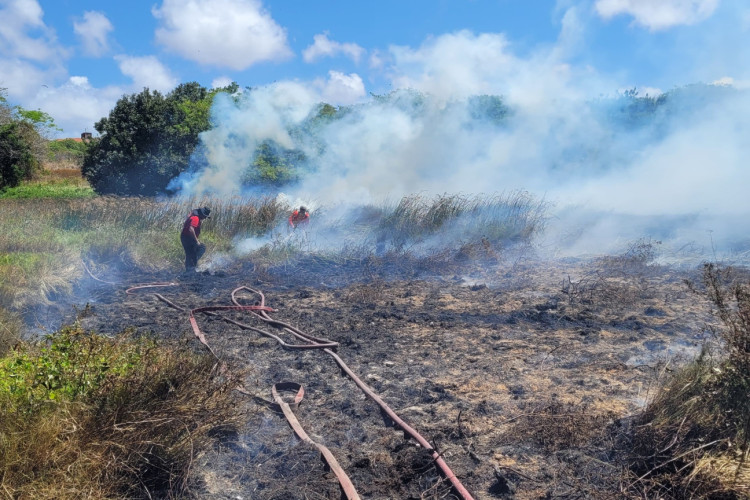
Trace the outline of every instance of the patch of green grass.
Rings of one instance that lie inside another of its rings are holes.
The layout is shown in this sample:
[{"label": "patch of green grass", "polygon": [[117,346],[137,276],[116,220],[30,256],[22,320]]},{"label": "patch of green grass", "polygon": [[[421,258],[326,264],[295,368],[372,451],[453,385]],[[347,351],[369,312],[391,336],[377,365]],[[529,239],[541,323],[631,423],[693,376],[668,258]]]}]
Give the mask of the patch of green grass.
[{"label": "patch of green grass", "polygon": [[13,253],[0,253],[0,268],[5,267],[17,267],[26,272],[31,272],[38,264],[43,257],[41,254],[26,252],[15,252]]},{"label": "patch of green grass", "polygon": [[97,195],[89,185],[83,185],[75,180],[66,179],[56,182],[31,182],[0,192],[0,199],[23,199],[46,198],[61,198],[66,199],[89,198],[95,197]]}]

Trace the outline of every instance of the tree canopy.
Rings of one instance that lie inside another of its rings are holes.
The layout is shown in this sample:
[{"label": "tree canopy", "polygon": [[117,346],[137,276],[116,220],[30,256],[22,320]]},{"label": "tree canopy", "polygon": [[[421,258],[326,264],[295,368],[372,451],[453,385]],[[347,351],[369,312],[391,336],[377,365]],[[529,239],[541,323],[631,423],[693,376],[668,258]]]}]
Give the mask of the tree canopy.
[{"label": "tree canopy", "polygon": [[49,115],[40,111],[29,111],[17,106],[13,107],[7,101],[4,88],[0,88],[0,191],[10,187],[16,187],[24,180],[29,180],[38,168],[45,153],[44,147],[46,143],[39,130],[54,123]]},{"label": "tree canopy", "polygon": [[216,92],[231,91],[236,85],[210,91],[195,82],[180,85],[166,95],[146,88],[140,93],[128,95],[121,98],[107,117],[94,124],[101,137],[94,140],[84,159],[82,173],[97,192],[128,195],[153,195],[164,191],[169,181],[187,169],[190,157],[199,141],[199,134],[210,128],[210,109]]}]

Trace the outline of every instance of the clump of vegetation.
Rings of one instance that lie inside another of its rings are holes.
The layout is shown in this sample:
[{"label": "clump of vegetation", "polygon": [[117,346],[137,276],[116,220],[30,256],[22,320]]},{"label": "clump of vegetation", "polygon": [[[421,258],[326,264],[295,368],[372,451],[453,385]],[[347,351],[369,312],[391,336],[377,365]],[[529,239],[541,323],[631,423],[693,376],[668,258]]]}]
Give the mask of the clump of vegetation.
[{"label": "clump of vegetation", "polygon": [[732,269],[706,263],[704,270],[702,287],[692,286],[710,301],[721,324],[715,332],[720,346],[718,352],[713,353],[706,348],[695,361],[672,376],[657,394],[638,421],[633,438],[632,477],[628,488],[646,497],[734,499],[750,496],[750,346],[750,280],[737,278]]},{"label": "clump of vegetation", "polygon": [[88,141],[77,140],[69,138],[51,141],[48,146],[48,162],[58,165],[65,165],[71,168],[80,169],[83,163],[84,158],[89,146]]},{"label": "clump of vegetation", "polygon": [[48,143],[46,136],[47,132],[57,129],[51,116],[41,110],[27,110],[19,106],[11,106],[6,99],[6,88],[0,88],[0,191],[12,187],[18,186],[23,181],[30,179],[41,170],[41,166],[46,156]]},{"label": "clump of vegetation", "polygon": [[33,127],[22,122],[12,122],[0,126],[0,191],[10,187],[18,186],[24,180],[29,180],[40,167],[39,161],[34,154],[28,136],[35,134]]},{"label": "clump of vegetation", "polygon": [[376,241],[389,243],[399,250],[406,245],[426,240],[439,234],[446,239],[461,243],[482,241],[494,245],[528,242],[543,229],[546,221],[547,204],[534,198],[527,192],[516,192],[508,195],[482,196],[444,195],[429,199],[419,195],[403,197],[395,207],[383,209],[380,214],[380,221],[376,230]]},{"label": "clump of vegetation", "polygon": [[1,307],[0,308],[0,356],[2,356],[12,348],[19,343],[23,326],[21,318],[16,314]]},{"label": "clump of vegetation", "polygon": [[185,347],[164,344],[148,338],[135,338],[127,333],[111,338],[85,332],[76,326],[69,326],[50,336],[40,345],[19,346],[0,359],[0,487],[10,498],[75,498],[172,497],[182,495],[190,485],[190,472],[194,454],[212,440],[218,430],[231,430],[240,420],[231,392],[237,381],[217,374],[214,358],[194,353]]}]

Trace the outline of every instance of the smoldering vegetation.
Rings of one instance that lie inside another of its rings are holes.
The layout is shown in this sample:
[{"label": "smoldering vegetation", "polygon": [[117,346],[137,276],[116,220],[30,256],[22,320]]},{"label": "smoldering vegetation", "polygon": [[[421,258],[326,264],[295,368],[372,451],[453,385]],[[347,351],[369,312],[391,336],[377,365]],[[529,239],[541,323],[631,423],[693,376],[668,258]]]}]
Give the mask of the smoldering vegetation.
[{"label": "smoldering vegetation", "polygon": [[641,95],[637,89],[590,99],[574,91],[553,96],[432,94],[414,89],[400,89],[353,105],[336,107],[321,103],[312,92],[290,81],[229,97],[218,97],[212,110],[215,127],[202,134],[189,169],[173,181],[173,187],[186,195],[281,192],[294,203],[316,207],[377,205],[385,199],[401,200],[419,194],[429,198],[445,194],[464,193],[469,197],[482,193],[525,191],[550,205],[549,243],[560,256],[616,252],[622,244],[647,235],[676,250],[690,244],[725,252],[746,252],[747,205],[736,181],[745,177],[741,159],[747,155],[741,131],[747,130],[748,92],[728,86],[696,84],[679,87],[657,95]]},{"label": "smoldering vegetation", "polygon": [[[22,319],[37,333],[53,331],[67,321],[112,337],[130,326],[136,339],[149,334],[198,349],[183,313],[146,294],[128,295],[122,289],[135,283],[170,282],[168,296],[183,308],[224,304],[237,283],[259,286],[288,321],[332,337],[378,392],[423,430],[477,498],[741,498],[746,495],[747,409],[741,396],[746,389],[746,273],[731,278],[711,267],[701,279],[694,262],[717,256],[705,242],[705,227],[718,227],[715,243],[746,252],[736,203],[737,163],[732,155],[715,157],[724,168],[708,172],[694,167],[721,147],[742,153],[735,139],[743,127],[744,94],[712,85],[672,92],[664,97],[640,97],[633,93],[600,102],[561,101],[558,107],[529,107],[491,95],[448,100],[404,90],[346,109],[327,108],[292,84],[216,101],[216,127],[204,134],[191,170],[178,180],[181,196],[157,198],[107,196],[72,200],[3,200],[5,230],[0,236],[1,349],[17,356]],[[216,317],[199,318],[223,364],[238,372],[253,396],[248,402],[230,391],[235,380],[203,357],[196,365],[162,361],[170,374],[165,380],[144,366],[139,380],[126,377],[128,407],[109,400],[77,400],[41,435],[33,425],[12,431],[41,443],[79,444],[56,439],[85,418],[84,406],[113,408],[116,415],[91,431],[105,441],[108,431],[129,439],[79,455],[92,465],[104,454],[116,457],[117,472],[102,472],[68,461],[70,448],[36,448],[33,455],[81,472],[69,486],[72,497],[99,477],[116,486],[101,495],[160,493],[200,497],[331,498],[340,492],[313,452],[302,448],[267,405],[267,388],[278,380],[304,380],[311,396],[302,416],[314,435],[323,437],[367,498],[450,498],[455,495],[426,454],[383,425],[382,419],[332,368],[309,354],[287,352]],[[195,276],[183,275],[178,231],[190,209],[211,206],[201,237],[208,249]],[[64,472],[51,468],[28,480],[22,444],[16,442],[6,455],[14,472],[3,486],[21,494],[48,494]],[[206,412],[232,420],[239,400],[253,407],[242,424],[218,435],[194,419]],[[286,224],[290,211],[303,203],[313,210],[309,224],[293,230]],[[658,182],[695,173],[676,188],[680,198],[665,195]],[[696,216],[682,198],[702,195],[706,212]],[[31,374],[28,386],[32,392],[50,389]],[[206,378],[216,383],[207,393],[198,389]],[[47,338],[36,346],[42,351],[56,340]],[[726,188],[721,197],[706,187]]]},{"label": "smoldering vegetation", "polygon": [[664,380],[662,387],[636,421],[630,449],[631,464],[626,486],[646,497],[666,495],[679,498],[693,497],[708,498],[746,498],[750,493],[750,425],[747,392],[750,385],[750,282],[747,270],[706,263],[701,280],[688,283],[693,290],[711,304],[720,323],[713,332],[719,343],[705,346],[698,357]]},{"label": "smoldering vegetation", "polygon": [[[701,384],[690,361],[705,346],[715,363],[700,373],[738,373],[721,363],[737,357],[726,351],[722,318],[712,316],[705,297],[710,289],[697,269],[676,269],[659,263],[660,243],[639,239],[612,255],[589,259],[551,261],[534,256],[532,247],[494,254],[495,260],[457,258],[455,254],[368,253],[366,257],[327,257],[323,254],[299,255],[267,267],[246,262],[188,279],[180,278],[178,286],[160,291],[182,306],[223,305],[238,282],[261,288],[277,317],[304,330],[340,341],[339,354],[406,419],[427,435],[476,498],[644,498],[657,494],[663,498],[743,498],[741,453],[728,460],[726,443],[742,447],[742,408],[685,398],[685,392],[714,401],[715,390],[685,384]],[[306,428],[330,447],[364,498],[457,498],[425,454],[384,423],[379,413],[323,355],[280,350],[275,342],[214,318],[197,317],[213,349],[230,367],[249,370],[243,382],[257,404],[248,416],[247,426],[198,459],[190,489],[196,497],[331,498],[340,495],[335,481],[319,462],[317,454],[294,439],[284,420],[267,406],[269,386],[280,380],[304,381],[307,397],[296,413]],[[101,282],[93,290],[97,299],[82,321],[87,328],[109,331],[112,317],[125,317],[138,331],[153,331],[172,338],[192,336],[182,313],[166,307],[147,293],[125,297]],[[170,274],[134,270],[123,276],[128,282],[161,281]],[[739,268],[726,290],[748,277]],[[703,450],[717,452],[720,458],[699,462]],[[727,314],[737,310],[731,297],[723,294]],[[691,412],[707,411],[684,420],[688,400]],[[240,312],[232,312],[232,320],[251,321]],[[728,471],[739,474],[733,483]],[[689,471],[700,464],[700,474]]]},{"label": "smoldering vegetation", "polygon": [[[191,337],[184,315],[155,300],[151,294],[125,295],[121,289],[130,284],[169,281],[177,285],[162,292],[183,307],[227,304],[228,293],[239,283],[260,287],[285,320],[341,342],[340,351],[382,396],[429,436],[476,498],[586,497],[593,498],[689,497],[742,498],[745,406],[734,404],[743,388],[742,326],[747,275],[738,270],[733,278],[711,271],[706,282],[695,269],[662,264],[662,242],[645,237],[623,245],[617,253],[588,258],[549,260],[534,245],[549,220],[546,203],[522,192],[493,196],[415,195],[379,205],[316,208],[306,229],[288,230],[286,219],[292,206],[279,198],[140,199],[107,197],[63,202],[38,201],[56,217],[14,228],[18,249],[44,248],[51,255],[70,258],[69,288],[47,293],[44,310],[59,320],[78,321],[83,328],[113,336],[127,326],[137,335],[156,335],[175,343]],[[455,495],[424,453],[384,426],[381,418],[336,371],[311,355],[282,351],[219,320],[199,318],[215,350],[259,400],[267,399],[268,386],[278,380],[304,380],[310,398],[299,415],[312,434],[323,436],[365,498],[449,498]],[[138,447],[123,457],[120,487],[137,496],[145,490],[127,486],[136,477],[153,493],[166,483],[194,497],[327,498],[340,494],[313,451],[300,448],[283,422],[263,404],[252,405],[245,422],[226,434],[164,435],[182,444],[170,455],[153,456]],[[181,249],[173,242],[189,209],[207,204],[213,208],[202,238],[210,244],[199,275],[181,276]],[[712,364],[692,368],[688,358],[713,337],[705,333],[709,325],[722,342],[712,347]],[[132,460],[140,456],[163,465],[169,474],[153,474]],[[231,398],[219,403],[227,418],[250,401]],[[32,284],[37,264],[14,266],[4,264]],[[720,305],[718,321],[712,320],[704,302],[691,288]],[[13,490],[44,493],[42,484],[19,481]],[[13,202],[8,213],[17,216],[33,202]],[[205,450],[191,458],[184,446],[187,439]],[[26,320],[40,319],[28,295]],[[155,416],[174,411],[157,400]],[[202,369],[186,370],[200,379],[212,375]],[[145,432],[149,429],[132,423],[125,432]],[[127,445],[158,439],[147,433]],[[220,394],[233,380],[219,376]],[[178,398],[181,409],[203,411]],[[92,483],[71,484],[71,493]],[[132,410],[151,415],[150,405]]]}]

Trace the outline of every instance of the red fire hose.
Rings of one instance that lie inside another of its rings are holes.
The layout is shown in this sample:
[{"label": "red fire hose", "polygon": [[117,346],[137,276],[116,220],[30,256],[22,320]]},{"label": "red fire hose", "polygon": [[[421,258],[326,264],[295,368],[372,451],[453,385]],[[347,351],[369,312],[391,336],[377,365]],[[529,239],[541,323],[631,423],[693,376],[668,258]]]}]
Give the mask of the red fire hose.
[{"label": "red fire hose", "polygon": [[[221,316],[220,318],[241,328],[253,331],[274,339],[283,347],[289,349],[321,349],[332,357],[339,366],[370,399],[374,401],[405,434],[412,437],[424,448],[429,451],[435,463],[463,500],[473,500],[472,496],[456,476],[438,452],[413,428],[404,421],[366,384],[359,378],[333,350],[338,347],[338,343],[310,335],[287,323],[272,318],[268,313],[276,311],[265,305],[265,297],[262,292],[242,285],[231,292],[233,306],[212,306],[186,310],[157,293],[155,297],[176,309],[189,312],[189,320],[194,333],[201,343],[218,359],[198,325],[194,313],[202,313],[217,316],[216,311],[229,310],[246,311],[269,324],[286,331],[306,344],[288,344],[278,336],[261,329]],[[327,449],[309,439],[290,409],[285,410],[274,386],[273,393],[288,420],[300,438],[313,444],[319,448],[338,478],[344,491],[350,499],[359,499],[353,486],[348,491],[345,481],[351,482]],[[253,305],[242,305],[235,295],[242,290],[258,295],[261,300]],[[128,294],[137,289],[174,285],[176,283],[156,283],[145,285],[138,285],[127,289]],[[299,388],[295,404],[301,400],[303,392],[301,386],[293,385]],[[244,387],[237,387],[240,392],[250,394]],[[337,470],[346,478],[343,482]]]},{"label": "red fire hose", "polygon": [[282,399],[278,392],[282,390],[298,390],[292,404],[296,409],[304,396],[304,390],[301,385],[289,382],[275,384],[272,388],[272,392],[274,399],[280,407],[285,416],[297,435],[304,441],[312,444],[318,448],[325,458],[331,469],[337,477],[346,496],[347,500],[361,500],[354,486],[348,476],[340,466],[334,456],[327,447],[312,440],[306,433],[297,419],[289,404]]}]

